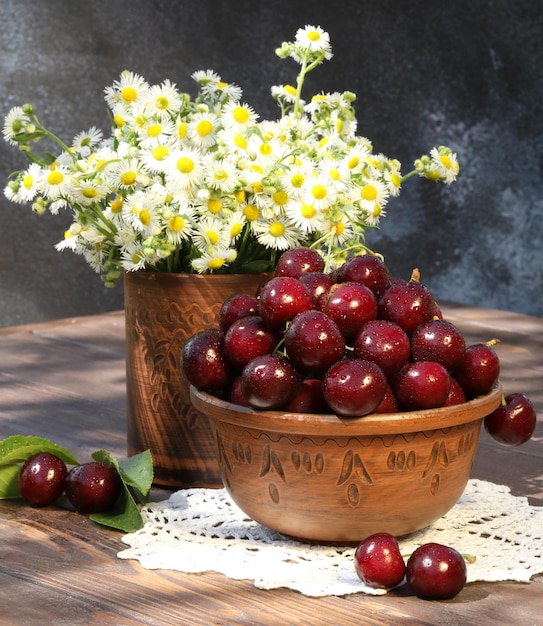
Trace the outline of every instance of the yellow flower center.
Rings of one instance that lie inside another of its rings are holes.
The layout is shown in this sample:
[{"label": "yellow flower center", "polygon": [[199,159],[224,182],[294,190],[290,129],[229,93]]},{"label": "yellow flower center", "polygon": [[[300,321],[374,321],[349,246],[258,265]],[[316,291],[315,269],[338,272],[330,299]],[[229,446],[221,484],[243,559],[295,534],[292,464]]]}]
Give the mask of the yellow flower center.
[{"label": "yellow flower center", "polygon": [[392,173],[390,178],[391,182],[395,187],[399,188],[401,185],[401,177],[396,173]]},{"label": "yellow flower center", "polygon": [[360,160],[359,157],[355,156],[354,156],[350,158],[347,163],[347,167],[350,169],[352,169],[356,168],[359,164]]},{"label": "yellow flower center", "polygon": [[127,171],[122,174],[120,178],[121,182],[122,185],[127,186],[133,185],[136,181],[137,176],[136,172],[132,171]]},{"label": "yellow flower center", "polygon": [[112,202],[111,205],[111,209],[112,213],[117,214],[121,213],[124,202],[121,196],[117,196]]},{"label": "yellow flower center", "polygon": [[224,169],[217,169],[214,174],[214,179],[219,182],[223,182],[229,179],[228,172]]},{"label": "yellow flower center", "polygon": [[116,114],[113,119],[115,125],[120,128],[124,126],[125,122],[123,117],[119,114]]},{"label": "yellow flower center", "polygon": [[315,199],[320,200],[324,199],[327,195],[327,191],[325,186],[321,184],[316,184],[312,189],[312,195]]},{"label": "yellow flower center", "polygon": [[182,140],[186,137],[187,133],[187,123],[185,122],[181,122],[178,127],[178,138]]},{"label": "yellow flower center", "polygon": [[23,180],[23,185],[27,190],[31,188],[33,184],[34,180],[32,176],[30,175],[26,175]]},{"label": "yellow flower center", "polygon": [[249,119],[249,114],[248,110],[243,107],[239,106],[233,109],[233,117],[236,122],[240,124],[246,124]]},{"label": "yellow flower center", "polygon": [[452,161],[448,155],[440,155],[439,159],[441,163],[446,169],[450,169],[452,165]]},{"label": "yellow flower center", "polygon": [[319,32],[315,30],[311,31],[308,31],[307,34],[308,39],[313,42],[319,41],[321,38],[321,36]]},{"label": "yellow flower center", "polygon": [[294,174],[291,179],[291,184],[293,187],[298,189],[302,187],[304,182],[304,177],[303,175],[298,173],[299,174]]},{"label": "yellow flower center", "polygon": [[275,204],[282,206],[286,205],[289,199],[288,194],[284,191],[282,190],[278,190],[280,191],[275,192],[272,197]]},{"label": "yellow flower center", "polygon": [[216,231],[208,230],[207,229],[206,234],[206,235],[208,239],[212,245],[216,245],[218,243],[219,239],[219,235]]},{"label": "yellow flower center", "polygon": [[212,198],[208,201],[207,206],[208,204],[208,209],[212,214],[216,214],[220,212],[222,208],[222,201],[219,199],[217,199]]},{"label": "yellow flower center", "polygon": [[150,137],[155,137],[159,136],[162,131],[162,126],[159,124],[152,124],[147,130],[147,135]]},{"label": "yellow flower center", "polygon": [[329,171],[329,175],[331,179],[335,181],[339,181],[341,178],[341,176],[338,170],[334,169],[333,169]]},{"label": "yellow flower center", "polygon": [[212,132],[213,128],[213,127],[212,123],[208,120],[203,120],[198,123],[196,127],[196,131],[200,136],[204,137],[208,135]]},{"label": "yellow flower center", "polygon": [[259,181],[255,181],[252,185],[253,193],[255,193],[255,194],[263,191],[263,186],[261,182]]},{"label": "yellow flower center", "polygon": [[307,219],[313,218],[316,214],[317,212],[313,205],[308,204],[304,203],[301,208],[301,215],[305,218],[309,218]]},{"label": "yellow flower center", "polygon": [[194,169],[195,165],[194,161],[188,157],[182,157],[178,159],[176,166],[178,170],[182,173],[187,174],[191,173]]},{"label": "yellow flower center", "polygon": [[269,232],[272,236],[277,238],[282,236],[283,235],[285,231],[285,227],[283,223],[279,222],[274,222],[270,225],[269,230]]},{"label": "yellow flower center", "polygon": [[213,258],[215,259],[210,259],[208,263],[208,267],[210,270],[214,270],[219,269],[224,265],[224,259],[222,258]]},{"label": "yellow flower center", "polygon": [[62,183],[64,179],[63,173],[57,170],[52,170],[48,175],[47,180],[48,184],[53,185],[58,185]]},{"label": "yellow flower center", "polygon": [[179,233],[183,230],[185,223],[184,219],[180,216],[179,215],[175,215],[170,218],[168,222],[168,227],[171,231]]},{"label": "yellow flower center", "polygon": [[362,198],[367,201],[373,201],[375,200],[377,196],[377,192],[376,188],[372,185],[371,184],[367,184],[362,188],[361,193]]},{"label": "yellow flower center", "polygon": [[272,152],[272,148],[269,143],[262,143],[259,149],[260,153],[264,156],[269,156]]},{"label": "yellow flower center", "polygon": [[90,199],[95,198],[98,194],[97,190],[93,188],[85,188],[83,191],[83,196],[86,198]]},{"label": "yellow flower center", "polygon": [[248,146],[248,143],[244,137],[240,135],[236,135],[234,138],[234,144],[239,148],[243,150],[246,150]]},{"label": "yellow flower center", "polygon": [[287,85],[289,84],[283,86],[286,93],[292,96],[296,96],[297,90],[296,92],[296,88],[291,85]]},{"label": "yellow flower center", "polygon": [[129,103],[134,102],[137,98],[137,91],[131,86],[127,86],[122,89],[121,93],[121,97],[124,102]]},{"label": "yellow flower center", "polygon": [[169,104],[169,103],[168,99],[164,96],[160,96],[156,98],[155,103],[158,109],[162,110],[166,110],[168,108]]},{"label": "yellow flower center", "polygon": [[232,225],[232,226],[230,230],[230,234],[231,238],[234,238],[238,236],[241,232],[242,228],[242,224],[238,222],[237,222]]},{"label": "yellow flower center", "polygon": [[243,213],[247,221],[251,222],[257,220],[259,216],[259,211],[256,205],[254,204],[249,204],[244,207]]},{"label": "yellow flower center", "polygon": [[140,221],[143,225],[148,226],[151,222],[151,215],[150,211],[146,209],[142,209],[139,213],[139,217]]},{"label": "yellow flower center", "polygon": [[168,156],[169,152],[168,148],[165,146],[157,146],[153,151],[152,153],[153,157],[156,161],[162,161]]},{"label": "yellow flower center", "polygon": [[333,225],[333,230],[335,231],[336,235],[340,235],[344,232],[345,228],[345,226],[343,222],[338,222]]},{"label": "yellow flower center", "polygon": [[237,192],[236,191],[235,196],[237,202],[242,203],[245,201],[245,191],[243,190],[241,190]]}]

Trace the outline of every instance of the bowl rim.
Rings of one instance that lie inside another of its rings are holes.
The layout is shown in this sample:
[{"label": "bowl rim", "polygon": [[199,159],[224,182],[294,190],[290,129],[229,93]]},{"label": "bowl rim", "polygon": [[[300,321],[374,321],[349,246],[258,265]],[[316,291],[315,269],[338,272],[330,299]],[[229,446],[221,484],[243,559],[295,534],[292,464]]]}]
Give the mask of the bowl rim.
[{"label": "bowl rim", "polygon": [[334,414],[316,414],[275,411],[260,411],[253,408],[234,404],[190,386],[190,395],[193,406],[213,420],[226,422],[238,426],[271,432],[305,435],[345,436],[390,435],[449,428],[482,419],[494,411],[500,404],[504,392],[500,381],[486,394],[461,404],[451,406],[400,413],[374,414],[353,418],[342,417]]}]

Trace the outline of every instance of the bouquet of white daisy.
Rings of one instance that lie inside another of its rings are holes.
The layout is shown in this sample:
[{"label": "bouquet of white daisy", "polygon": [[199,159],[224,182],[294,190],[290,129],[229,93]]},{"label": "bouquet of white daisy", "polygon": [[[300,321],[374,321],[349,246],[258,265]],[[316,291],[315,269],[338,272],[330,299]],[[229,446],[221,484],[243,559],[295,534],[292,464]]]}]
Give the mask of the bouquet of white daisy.
[{"label": "bouquet of white daisy", "polygon": [[[26,170],[12,173],[4,194],[15,203],[31,203],[36,213],[72,211],[73,221],[56,248],[81,254],[111,287],[123,272],[145,269],[173,272],[251,273],[272,270],[282,251],[299,246],[311,246],[323,252],[329,268],[344,261],[351,254],[366,251],[364,232],[378,225],[390,196],[397,196],[404,181],[415,174],[449,183],[456,178],[459,168],[455,154],[447,147],[434,148],[414,163],[414,170],[402,176],[399,161],[374,153],[370,140],[357,134],[353,92],[317,94],[307,104],[302,98],[302,88],[306,74],[332,56],[329,35],[319,27],[306,26],[276,51],[280,58],[292,57],[300,66],[295,85],[273,86],[271,91],[282,112],[279,120],[260,120],[252,106],[244,101],[240,87],[223,82],[213,70],[195,72],[192,77],[201,87],[194,100],[169,81],[150,86],[142,77],[126,70],[105,92],[112,128],[108,137],[94,127],[77,135],[68,145],[44,127],[31,104],[13,108],[6,117],[3,133],[6,142],[19,146],[31,163]],[[62,149],[59,154],[38,154],[32,145],[46,137]]]}]

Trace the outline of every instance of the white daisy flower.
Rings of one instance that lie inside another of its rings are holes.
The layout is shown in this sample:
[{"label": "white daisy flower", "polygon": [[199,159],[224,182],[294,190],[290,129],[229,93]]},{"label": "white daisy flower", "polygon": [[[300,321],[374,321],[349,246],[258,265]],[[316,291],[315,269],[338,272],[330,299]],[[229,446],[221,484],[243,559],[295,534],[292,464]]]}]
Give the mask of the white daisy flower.
[{"label": "white daisy flower", "polygon": [[207,159],[206,174],[204,180],[206,184],[213,189],[226,194],[233,192],[236,187],[239,183],[238,172],[233,162],[227,159],[218,160],[212,159]]},{"label": "white daisy flower", "polygon": [[141,190],[133,194],[126,199],[123,205],[122,213],[125,220],[132,228],[138,232],[142,233],[144,237],[148,237],[156,235],[160,232],[160,220],[156,205],[152,202],[147,194]]},{"label": "white daisy flower", "polygon": [[305,202],[310,205],[314,205],[317,210],[324,210],[335,202],[337,195],[337,191],[335,185],[331,183],[329,179],[321,174],[316,175],[311,178],[306,182],[302,196]]},{"label": "white daisy flower", "polygon": [[12,145],[18,145],[14,138],[18,134],[24,131],[27,126],[30,122],[30,120],[24,112],[22,107],[16,106],[9,111],[5,117],[3,129],[3,137],[6,142]]},{"label": "white daisy flower", "polygon": [[42,171],[39,165],[35,163],[32,163],[23,174],[20,180],[17,194],[21,201],[25,202],[32,201],[40,192],[40,188],[39,184],[42,177]]},{"label": "white daisy flower", "polygon": [[192,267],[199,273],[212,272],[218,270],[232,262],[236,259],[237,253],[235,250],[227,248],[219,248],[211,251],[202,253],[201,257],[197,258],[192,261]]},{"label": "white daisy flower", "polygon": [[76,151],[90,154],[91,150],[97,146],[103,140],[103,134],[101,130],[93,126],[86,131],[78,133],[73,139],[72,146]]},{"label": "white daisy flower", "polygon": [[332,53],[329,34],[323,30],[320,26],[315,26],[307,25],[303,28],[298,29],[295,39],[295,45],[305,50],[308,50],[312,52],[320,52],[324,53],[324,59],[332,59]]},{"label": "white daisy flower", "polygon": [[277,250],[286,250],[290,248],[297,247],[300,243],[302,238],[301,234],[286,217],[262,221],[252,224],[252,230],[255,234],[259,242],[266,247]]},{"label": "white daisy flower", "polygon": [[69,176],[70,172],[66,166],[53,164],[50,169],[41,170],[41,179],[38,184],[47,198],[54,200],[64,195],[71,184]]},{"label": "white daisy flower", "polygon": [[211,113],[200,112],[196,114],[188,125],[187,134],[194,145],[203,150],[209,149],[217,143],[217,134],[220,127],[220,121],[218,117]]},{"label": "white daisy flower", "polygon": [[222,124],[226,128],[230,128],[240,133],[256,123],[258,116],[252,107],[246,104],[235,101],[230,101],[222,108],[221,117]]},{"label": "white daisy flower", "polygon": [[201,184],[205,172],[202,163],[201,153],[195,149],[182,149],[175,149],[172,153],[166,160],[165,164],[166,186],[174,196],[180,191],[186,190],[192,187],[196,187]]},{"label": "white daisy flower", "polygon": [[227,248],[229,244],[230,238],[227,228],[223,222],[213,217],[203,217],[197,224],[193,224],[194,231],[193,236],[193,242],[200,251],[206,251],[209,247],[216,248]]},{"label": "white daisy flower", "polygon": [[147,258],[142,244],[137,242],[130,242],[121,250],[121,265],[124,270],[129,271],[135,271],[143,269],[147,266]]},{"label": "white daisy flower", "polygon": [[289,220],[293,223],[295,227],[305,235],[322,230],[323,228],[324,220],[322,212],[318,211],[313,204],[308,204],[302,201],[291,203],[286,209],[286,214]]},{"label": "white daisy flower", "polygon": [[177,89],[176,85],[169,80],[165,80],[162,84],[151,86],[147,95],[146,104],[151,112],[155,116],[163,122],[167,120],[180,108],[182,101],[180,94]]},{"label": "white daisy flower", "polygon": [[130,106],[137,102],[140,102],[148,99],[149,89],[148,83],[140,76],[132,72],[123,71],[118,81],[114,81],[113,85],[105,89],[105,98],[108,105],[112,108],[119,103]]}]

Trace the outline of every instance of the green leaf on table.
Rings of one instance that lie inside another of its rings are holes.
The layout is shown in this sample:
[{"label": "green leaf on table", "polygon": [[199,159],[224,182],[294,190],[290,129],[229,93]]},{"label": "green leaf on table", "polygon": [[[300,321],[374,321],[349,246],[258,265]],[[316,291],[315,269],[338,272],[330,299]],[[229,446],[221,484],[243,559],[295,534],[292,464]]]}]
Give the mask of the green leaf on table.
[{"label": "green leaf on table", "polygon": [[0,466],[0,499],[17,498],[21,497],[18,482],[18,478],[20,471],[20,466],[16,464],[4,465]]},{"label": "green leaf on table", "polygon": [[18,463],[24,463],[27,459],[35,454],[43,452],[51,453],[60,458],[67,464],[76,466],[79,462],[68,450],[49,440],[38,436],[14,435],[0,441],[0,466]]},{"label": "green leaf on table", "polygon": [[105,450],[98,450],[92,454],[92,458],[96,461],[110,465],[118,471],[123,484],[123,493],[112,510],[91,515],[90,519],[97,523],[127,532],[133,532],[143,527],[143,520],[137,503],[144,503],[150,490],[153,477],[153,469],[152,458],[149,450],[123,460],[119,462],[111,453]]}]

